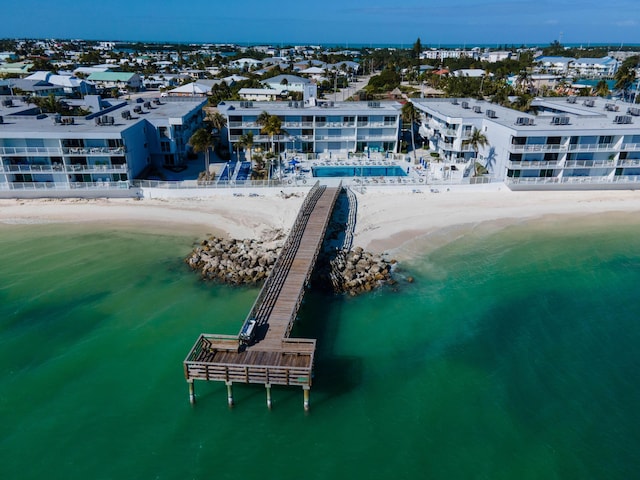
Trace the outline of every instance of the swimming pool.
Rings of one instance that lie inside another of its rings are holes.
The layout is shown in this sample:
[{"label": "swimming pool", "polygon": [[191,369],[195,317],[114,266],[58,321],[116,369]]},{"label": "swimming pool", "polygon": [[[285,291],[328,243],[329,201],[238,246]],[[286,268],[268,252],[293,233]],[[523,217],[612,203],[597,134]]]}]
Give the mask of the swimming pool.
[{"label": "swimming pool", "polygon": [[317,167],[312,167],[312,171],[313,177],[372,177],[407,176],[406,172],[401,167],[395,166],[319,166]]}]

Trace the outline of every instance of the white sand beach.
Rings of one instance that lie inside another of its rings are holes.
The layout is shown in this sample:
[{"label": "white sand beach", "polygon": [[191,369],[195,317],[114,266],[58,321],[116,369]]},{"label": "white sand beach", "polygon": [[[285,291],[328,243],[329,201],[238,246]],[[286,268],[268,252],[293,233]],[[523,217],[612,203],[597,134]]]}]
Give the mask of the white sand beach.
[{"label": "white sand beach", "polygon": [[[396,251],[400,257],[411,256],[413,245],[420,244],[420,250],[436,247],[466,232],[486,228],[490,231],[509,225],[550,217],[563,221],[569,218],[619,218],[623,214],[630,220],[640,217],[640,192],[628,191],[513,192],[504,187],[491,190],[478,190],[470,188],[443,189],[437,194],[425,189],[420,194],[407,190],[381,190],[357,194],[358,204],[356,232],[354,244],[375,252]],[[203,237],[210,234],[240,238],[273,238],[274,231],[288,231],[303,200],[303,195],[286,198],[275,192],[254,197],[223,194],[202,198],[155,199],[151,200],[113,199],[81,200],[77,199],[0,200],[0,228],[4,225],[35,223],[56,223],[93,224]]]}]

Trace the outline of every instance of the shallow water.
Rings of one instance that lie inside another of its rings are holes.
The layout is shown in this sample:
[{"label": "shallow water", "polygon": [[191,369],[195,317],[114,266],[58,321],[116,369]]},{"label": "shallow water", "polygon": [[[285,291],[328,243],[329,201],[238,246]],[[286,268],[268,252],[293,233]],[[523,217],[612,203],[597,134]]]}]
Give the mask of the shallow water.
[{"label": "shallow water", "polygon": [[181,263],[195,238],[82,227],[42,225],[0,226],[0,479],[155,478],[334,478],[629,479],[638,472],[640,441],[640,385],[638,381],[640,330],[640,227],[584,222],[578,225],[520,225],[492,234],[471,234],[403,264],[400,275],[412,275],[416,282],[357,298],[329,297],[311,292],[307,297],[293,335],[319,338],[310,414],[303,412],[301,389],[273,387],[274,410],[267,411],[263,386],[234,386],[235,408],[228,409],[224,384],[196,382],[197,404],[191,407],[181,364],[199,333],[236,333],[258,291],[203,284]]}]

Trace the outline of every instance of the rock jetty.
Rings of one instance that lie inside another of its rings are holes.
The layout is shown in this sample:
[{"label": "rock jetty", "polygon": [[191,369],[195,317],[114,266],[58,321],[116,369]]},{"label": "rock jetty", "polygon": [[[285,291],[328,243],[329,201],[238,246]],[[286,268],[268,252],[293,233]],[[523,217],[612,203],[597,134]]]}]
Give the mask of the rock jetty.
[{"label": "rock jetty", "polygon": [[321,264],[319,270],[320,279],[328,282],[335,293],[345,293],[352,296],[371,291],[382,285],[395,283],[392,279],[392,270],[395,260],[387,261],[383,256],[365,251],[359,246],[350,251],[340,250],[336,252],[324,254],[327,256]]},{"label": "rock jetty", "polygon": [[253,285],[262,282],[270,273],[280,253],[282,246],[280,241],[265,242],[257,240],[248,239],[242,240],[213,237],[202,241],[185,260],[192,269],[200,272],[202,278],[235,285]]},{"label": "rock jetty", "polygon": [[[185,260],[191,269],[199,271],[203,279],[235,285],[254,285],[262,283],[271,272],[282,248],[282,239],[268,242],[249,239],[241,240],[210,237],[199,244]],[[351,251],[340,250],[321,253],[314,277],[314,285],[331,290],[335,293],[341,294],[345,293],[353,296],[370,291],[386,283],[394,284],[391,277],[392,267],[395,261],[387,261],[380,255],[367,252],[358,247]]]}]

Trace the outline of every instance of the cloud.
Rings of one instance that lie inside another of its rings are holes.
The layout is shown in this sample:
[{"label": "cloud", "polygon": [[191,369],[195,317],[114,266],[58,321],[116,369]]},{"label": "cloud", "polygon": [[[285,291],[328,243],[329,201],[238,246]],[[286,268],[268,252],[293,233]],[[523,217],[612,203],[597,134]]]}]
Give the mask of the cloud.
[{"label": "cloud", "polygon": [[632,19],[628,19],[626,20],[615,22],[615,25],[621,27],[636,27],[638,24],[638,22]]}]

